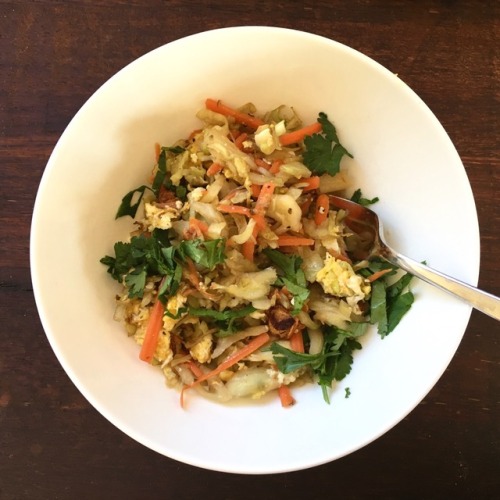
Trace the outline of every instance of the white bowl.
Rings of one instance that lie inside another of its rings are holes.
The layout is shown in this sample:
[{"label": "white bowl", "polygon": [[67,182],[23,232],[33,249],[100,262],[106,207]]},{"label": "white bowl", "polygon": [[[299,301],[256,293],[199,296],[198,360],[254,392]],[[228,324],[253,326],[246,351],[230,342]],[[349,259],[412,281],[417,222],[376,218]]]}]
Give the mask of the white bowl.
[{"label": "white bowl", "polygon": [[[241,473],[272,473],[302,469],[337,459],[366,445],[396,425],[424,398],[448,366],[464,333],[471,311],[468,306],[421,282],[415,284],[416,303],[394,332],[382,341],[374,330],[364,338],[362,350],[356,353],[352,373],[335,387],[330,406],[324,403],[319,386],[311,385],[295,391],[297,405],[284,411],[275,397],[254,404],[220,405],[190,394],[188,408],[180,409],[178,392],[166,388],[161,371],[138,360],[138,347],[113,320],[115,285],[98,259],[110,252],[115,241],[126,237],[131,227],[130,218],[113,220],[122,195],[142,183],[154,161],[154,142],[169,144],[189,133],[198,123],[194,115],[209,96],[236,106],[251,100],[262,112],[282,104],[294,105],[306,123],[314,120],[323,110],[335,124],[344,145],[355,155],[348,167],[366,196],[380,196],[376,209],[389,230],[391,242],[399,251],[467,282],[477,284],[479,265],[479,234],[474,200],[462,163],[444,129],[426,105],[399,78],[369,58],[342,44],[308,33],[269,27],[241,27],[210,31],[175,41],[144,55],[111,78],[85,104],[70,123],[55,148],[43,176],[36,201],[31,234],[31,264],[35,296],[43,326],[54,351],[70,378],[92,405],[122,431],[149,448],[174,459],[208,469]],[[345,389],[350,388],[351,396],[345,399]]]}]

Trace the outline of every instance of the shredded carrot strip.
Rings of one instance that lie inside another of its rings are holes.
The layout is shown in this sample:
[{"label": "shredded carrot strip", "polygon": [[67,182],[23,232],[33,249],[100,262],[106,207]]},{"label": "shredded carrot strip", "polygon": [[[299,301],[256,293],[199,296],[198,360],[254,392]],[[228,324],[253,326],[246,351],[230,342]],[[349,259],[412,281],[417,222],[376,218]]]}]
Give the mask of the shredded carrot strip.
[{"label": "shredded carrot strip", "polygon": [[255,213],[263,215],[271,202],[274,191],[276,186],[272,181],[263,185],[258,198],[255,205],[255,210],[254,208]]},{"label": "shredded carrot strip", "polygon": [[204,374],[204,373],[200,368],[193,360],[190,360],[186,363],[193,374],[197,379],[201,378]]},{"label": "shredded carrot strip", "polygon": [[300,353],[304,353],[305,351],[303,338],[302,331],[298,330],[294,332],[290,338],[291,348],[292,350]]},{"label": "shredded carrot strip", "polygon": [[392,271],[392,269],[385,269],[378,271],[369,276],[368,279],[371,283],[372,282],[378,279],[388,273]]},{"label": "shredded carrot strip", "polygon": [[207,175],[212,176],[222,171],[223,167],[221,164],[216,163],[212,163],[212,165],[206,170]]},{"label": "shredded carrot strip", "polygon": [[184,386],[181,392],[181,406],[184,407],[183,400],[183,396],[185,391],[199,384],[204,381],[217,375],[224,371],[248,356],[257,350],[269,341],[270,337],[268,333],[263,333],[254,338],[245,346],[231,355],[216,368],[210,372],[205,374],[190,385]]},{"label": "shredded carrot strip", "polygon": [[256,165],[265,169],[268,170],[270,169],[271,165],[261,158],[256,157],[255,156],[254,161]]},{"label": "shredded carrot strip", "polygon": [[234,213],[244,215],[250,218],[251,214],[251,213],[250,209],[242,206],[236,205],[220,204],[216,207],[220,212],[229,213]]},{"label": "shredded carrot strip", "polygon": [[252,262],[254,261],[254,257],[256,244],[255,239],[252,237],[245,242],[241,245],[242,254],[248,261]]},{"label": "shredded carrot strip", "polygon": [[251,186],[252,195],[255,199],[256,198],[259,196],[262,186],[261,185],[253,184]]},{"label": "shredded carrot strip", "polygon": [[238,149],[243,150],[244,148],[243,142],[248,138],[248,134],[244,133],[242,133],[235,139],[234,143]]},{"label": "shredded carrot strip", "polygon": [[280,141],[281,145],[286,146],[292,144],[297,143],[303,140],[307,136],[312,135],[318,133],[322,130],[322,126],[319,122],[315,122],[298,130],[287,133],[280,136]]},{"label": "shredded carrot strip", "polygon": [[296,401],[295,400],[292,395],[289,387],[285,385],[280,385],[278,389],[278,393],[281,403],[282,407],[288,407],[294,405]]},{"label": "shredded carrot strip", "polygon": [[208,231],[208,225],[204,222],[198,219],[194,218],[190,218],[189,221],[189,226],[194,229],[202,233],[202,234],[206,234]]},{"label": "shredded carrot strip", "polygon": [[266,222],[264,216],[260,214],[255,214],[251,217],[255,220],[256,226],[255,224],[254,236],[256,237],[260,231],[262,231],[266,226]]},{"label": "shredded carrot strip", "polygon": [[161,146],[157,141],[154,145],[155,151],[155,160],[158,164],[161,151]]},{"label": "shredded carrot strip", "polygon": [[224,104],[219,100],[210,99],[210,98],[205,101],[206,108],[210,110],[223,115],[232,117],[238,122],[253,128],[256,129],[261,125],[265,123],[264,121],[260,119],[234,109]]},{"label": "shredded carrot strip", "polygon": [[152,360],[155,353],[159,335],[163,325],[164,306],[161,301],[157,299],[151,310],[146,331],[140,353],[139,358],[143,361],[150,363]]},{"label": "shredded carrot strip", "polygon": [[281,160],[275,160],[272,164],[269,170],[270,172],[271,173],[275,175],[279,173],[281,165],[283,164],[283,161]]},{"label": "shredded carrot strip", "polygon": [[278,246],[310,246],[314,244],[314,239],[284,234],[278,237]]},{"label": "shredded carrot strip", "polygon": [[308,178],[304,178],[297,181],[297,184],[308,184],[301,190],[304,192],[312,191],[313,190],[318,189],[320,184],[320,180],[319,176],[312,176]]},{"label": "shredded carrot strip", "polygon": [[318,196],[316,203],[315,218],[314,218],[316,225],[319,225],[327,219],[329,210],[329,198],[327,194],[322,194]]}]

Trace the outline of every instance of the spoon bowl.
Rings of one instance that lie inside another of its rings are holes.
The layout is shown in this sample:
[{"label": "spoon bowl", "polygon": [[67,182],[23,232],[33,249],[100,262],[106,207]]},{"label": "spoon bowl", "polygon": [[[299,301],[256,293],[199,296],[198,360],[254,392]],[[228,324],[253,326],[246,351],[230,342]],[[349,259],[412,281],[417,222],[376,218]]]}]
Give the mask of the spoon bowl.
[{"label": "spoon bowl", "polygon": [[424,264],[416,261],[397,252],[388,245],[384,238],[383,224],[375,212],[362,205],[347,199],[332,195],[329,198],[332,205],[347,212],[346,223],[353,232],[360,236],[362,243],[362,254],[355,257],[369,259],[379,257],[423,280],[463,300],[476,309],[500,321],[500,298],[472,286],[431,268]]}]

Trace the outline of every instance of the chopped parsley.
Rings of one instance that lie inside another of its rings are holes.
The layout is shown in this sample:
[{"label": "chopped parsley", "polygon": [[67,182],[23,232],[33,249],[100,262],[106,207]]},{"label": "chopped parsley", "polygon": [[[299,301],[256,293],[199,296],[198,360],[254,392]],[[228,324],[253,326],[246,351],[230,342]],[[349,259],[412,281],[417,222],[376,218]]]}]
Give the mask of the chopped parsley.
[{"label": "chopped parsley", "polygon": [[365,334],[368,323],[350,323],[350,330],[345,330],[332,326],[323,326],[324,343],[322,351],[316,354],[299,353],[286,348],[276,342],[269,346],[279,370],[286,374],[306,366],[310,368],[317,378],[322,389],[324,400],[330,404],[329,391],[333,381],[340,381],[350,373],[353,360],[353,351],[363,348],[356,339]]},{"label": "chopped parsley", "polygon": [[285,286],[289,292],[293,295],[293,303],[292,316],[299,313],[308,297],[310,292],[308,288],[304,272],[301,267],[302,259],[299,255],[286,255],[278,250],[268,248],[262,251],[271,261],[278,268],[279,276],[275,284],[277,286]]},{"label": "chopped parsley", "polygon": [[318,122],[322,124],[322,129],[321,133],[311,135],[304,138],[304,145],[306,150],[303,156],[303,162],[313,173],[318,175],[325,174],[336,175],[340,170],[340,162],[344,155],[346,155],[352,158],[352,156],[347,150],[339,141],[335,127],[329,120],[325,113],[319,112]]},{"label": "chopped parsley", "polygon": [[379,200],[378,196],[371,199],[370,199],[363,197],[362,194],[361,189],[357,189],[353,194],[351,197],[351,201],[352,201],[359,204],[363,206],[368,206],[377,203]]},{"label": "chopped parsley", "polygon": [[182,266],[188,257],[205,269],[212,270],[225,259],[225,240],[219,239],[208,241],[196,240],[186,240],[175,246],[171,244],[166,230],[155,229],[149,238],[143,235],[132,237],[130,242],[117,242],[114,246],[114,257],[107,255],[99,261],[108,267],[108,271],[115,280],[125,283],[128,288],[128,296],[131,298],[143,296],[145,284],[148,276],[159,276],[163,277],[158,294],[160,300],[164,301],[177,292],[182,278]]},{"label": "chopped parsley", "polygon": [[384,261],[378,260],[374,260],[367,268],[360,271],[364,276],[368,276],[383,269],[390,269],[388,273],[373,282],[370,303],[370,322],[377,325],[378,332],[382,338],[392,332],[400,322],[402,318],[410,309],[414,301],[414,294],[408,289],[414,275],[408,273],[404,273],[395,281],[392,280],[399,269]]},{"label": "chopped parsley", "polygon": [[197,308],[189,307],[189,314],[194,316],[213,319],[217,328],[220,328],[216,335],[219,337],[225,337],[233,334],[238,331],[238,324],[236,320],[243,318],[257,310],[252,305],[238,309],[226,309],[222,311],[218,311],[211,309]]},{"label": "chopped parsley", "polygon": [[152,191],[157,197],[162,186],[169,190],[174,192],[178,198],[185,202],[188,189],[184,185],[174,186],[171,182],[167,172],[167,151],[176,155],[185,151],[185,149],[179,146],[174,147],[161,147],[157,165],[157,171],[153,180],[151,187],[143,185],[128,192],[122,199],[116,214],[115,219],[125,216],[129,216],[134,218],[140,205],[146,189]]}]

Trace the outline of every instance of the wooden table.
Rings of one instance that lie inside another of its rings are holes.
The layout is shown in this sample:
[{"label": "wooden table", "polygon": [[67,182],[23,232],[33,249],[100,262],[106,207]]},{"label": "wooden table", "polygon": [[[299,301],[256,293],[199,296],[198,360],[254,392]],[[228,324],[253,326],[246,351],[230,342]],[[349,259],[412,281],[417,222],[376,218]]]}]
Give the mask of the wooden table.
[{"label": "wooden table", "polygon": [[371,445],[333,463],[294,473],[256,477],[225,474],[200,469],[160,456],[125,436],[100,415],[74,387],[55,358],[38,319],[29,277],[29,232],[35,194],[50,153],[71,118],[93,92],[120,68],[157,46],[200,31],[234,25],[273,25],[308,31],[337,40],[363,52],[396,73],[418,93],[442,122],[463,160],[477,204],[482,243],[479,287],[500,296],[499,158],[498,151],[499,6],[493,1],[349,1],[329,0],[236,2],[219,0],[203,1],[20,1],[0,2],[0,160],[1,176],[0,191],[0,499],[105,499],[179,498],[183,499],[352,498],[498,498],[500,494],[500,368],[499,323],[474,311],[463,340],[447,371],[423,402],[398,425]]}]

